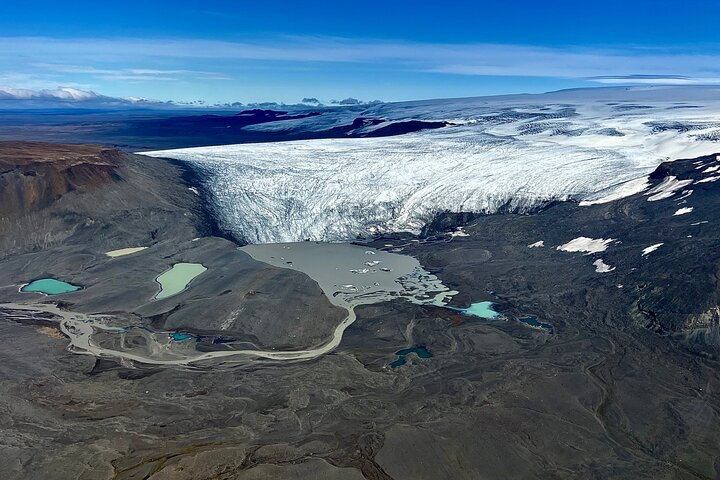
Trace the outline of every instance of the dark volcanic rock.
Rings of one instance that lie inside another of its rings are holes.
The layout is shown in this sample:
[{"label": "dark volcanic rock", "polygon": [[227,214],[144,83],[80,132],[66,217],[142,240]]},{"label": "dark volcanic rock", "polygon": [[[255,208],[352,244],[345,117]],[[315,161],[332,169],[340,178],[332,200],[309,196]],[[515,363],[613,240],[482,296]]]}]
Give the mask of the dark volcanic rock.
[{"label": "dark volcanic rock", "polygon": [[[559,266],[569,263],[577,264],[577,268],[568,272],[577,283],[601,290],[602,295],[608,295],[607,289],[616,289],[627,301],[627,318],[659,333],[680,332],[699,315],[720,304],[720,289],[717,272],[720,268],[720,237],[712,225],[720,220],[720,183],[710,181],[716,173],[704,173],[702,169],[718,164],[714,155],[696,159],[662,163],[650,176],[651,190],[670,178],[692,182],[665,199],[649,202],[650,194],[643,193],[613,202],[589,206],[579,206],[572,202],[548,204],[535,215],[519,215],[505,214],[485,216],[451,213],[441,214],[423,230],[425,238],[464,225],[471,238],[457,238],[447,246],[436,244],[431,251],[418,253],[420,260],[430,254],[433,259],[452,258],[450,253],[474,246],[506,241],[507,248],[489,248],[495,261],[501,261],[501,256],[513,265],[532,264],[541,259],[559,265],[546,275],[556,281],[567,277],[559,276]],[[587,255],[557,251],[555,247],[581,236],[592,238],[614,239],[606,251]],[[596,272],[592,262],[599,259],[613,267],[613,271],[602,274]],[[659,243],[664,244],[656,251],[643,256],[643,249]],[[517,291],[517,286],[502,288],[488,288],[497,291]],[[526,248],[541,239],[545,248]],[[693,208],[688,214],[675,215],[681,208]]]},{"label": "dark volcanic rock", "polygon": [[[555,203],[532,215],[440,215],[419,239],[402,233],[377,239],[373,245],[413,255],[458,293],[454,306],[491,299],[504,317],[485,321],[446,308],[416,305],[400,300],[360,307],[340,346],[330,354],[305,362],[274,362],[254,359],[243,366],[202,365],[193,370],[118,363],[67,352],[67,341],[47,329],[49,318],[20,321],[12,311],[0,311],[0,334],[5,341],[0,352],[0,454],[1,479],[256,479],[261,478],[414,480],[500,478],[554,478],[712,479],[720,476],[720,367],[718,359],[720,340],[720,234],[720,180],[713,181],[715,156],[662,164],[650,178],[654,188],[673,178],[692,181],[667,198],[651,201],[646,193],[603,204],[582,207],[572,202]],[[255,263],[224,238],[195,238],[202,213],[177,168],[161,160],[130,156],[117,171],[124,181],[105,183],[87,193],[71,192],[33,215],[39,220],[49,210],[76,228],[47,247],[24,248],[0,261],[0,297],[20,301],[16,286],[25,276],[62,275],[89,288],[66,297],[64,308],[98,312],[107,307],[146,321],[148,328],[174,328],[284,347],[298,338],[311,342],[337,322],[316,285],[303,275]],[[152,303],[154,275],[176,261],[203,261],[210,267],[204,280],[176,297]],[[582,237],[612,239],[605,251],[593,253],[560,251],[556,247]],[[108,261],[103,249],[127,247],[131,241],[151,246],[140,254]],[[433,356],[405,355],[405,364],[391,368],[399,350],[421,348]],[[519,322],[528,315],[553,325],[552,333]],[[134,199],[114,215],[111,206],[129,194]],[[443,234],[463,225],[468,237]],[[602,260],[611,270],[597,271],[595,261]],[[645,256],[642,250],[659,243],[664,244]],[[143,196],[142,190],[153,189],[159,196]],[[679,209],[693,207],[691,212],[675,216]]]}]

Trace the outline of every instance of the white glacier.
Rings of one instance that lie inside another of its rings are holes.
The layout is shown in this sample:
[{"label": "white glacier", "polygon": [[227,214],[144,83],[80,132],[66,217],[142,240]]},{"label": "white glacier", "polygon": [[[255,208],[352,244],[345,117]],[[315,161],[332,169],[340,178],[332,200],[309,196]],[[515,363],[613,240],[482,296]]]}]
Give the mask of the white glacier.
[{"label": "white glacier", "polygon": [[[579,90],[546,94],[397,103],[341,109],[312,118],[293,120],[293,128],[318,131],[330,125],[350,124],[355,117],[380,117],[390,121],[411,119],[451,121],[454,126],[390,137],[322,139],[190,148],[145,153],[191,162],[199,170],[223,226],[252,243],[350,239],[369,232],[410,230],[417,231],[440,211],[496,212],[500,210],[526,211],[552,200],[578,199],[589,205],[644,191],[647,187],[644,177],[663,161],[717,153],[720,148],[709,133],[720,131],[720,87],[641,87]],[[288,128],[288,122],[275,122],[251,127],[268,130]]]}]

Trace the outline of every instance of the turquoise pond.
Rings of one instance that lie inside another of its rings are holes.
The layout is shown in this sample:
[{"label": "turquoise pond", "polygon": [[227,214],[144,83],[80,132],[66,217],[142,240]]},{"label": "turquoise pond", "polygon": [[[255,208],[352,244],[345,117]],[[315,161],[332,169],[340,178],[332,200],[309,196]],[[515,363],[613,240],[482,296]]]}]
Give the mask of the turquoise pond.
[{"label": "turquoise pond", "polygon": [[433,355],[426,347],[422,346],[418,346],[418,347],[403,349],[396,352],[398,358],[390,364],[390,368],[396,368],[406,363],[406,356],[414,352],[419,358],[431,358]]},{"label": "turquoise pond", "polygon": [[462,313],[470,316],[474,316],[486,319],[494,319],[498,317],[499,313],[493,310],[493,302],[487,301],[482,301],[484,302],[473,303],[467,308],[461,308],[455,309]]},{"label": "turquoise pond", "polygon": [[82,287],[51,278],[40,279],[35,280],[22,287],[20,291],[22,292],[41,293],[48,295],[55,295],[74,292],[81,289]]},{"label": "turquoise pond", "polygon": [[231,337],[217,336],[209,336],[197,335],[189,333],[179,332],[170,332],[168,335],[171,341],[176,342],[181,342],[193,339],[197,342],[210,342],[216,345],[223,344],[232,343],[237,341],[237,339]]},{"label": "turquoise pond", "polygon": [[178,332],[174,332],[170,335],[173,341],[182,341],[190,339],[194,337],[192,335]]},{"label": "turquoise pond", "polygon": [[554,329],[553,325],[548,323],[538,321],[536,317],[529,316],[525,317],[518,318],[518,321],[532,327],[536,328],[540,328],[545,330],[553,334]]}]

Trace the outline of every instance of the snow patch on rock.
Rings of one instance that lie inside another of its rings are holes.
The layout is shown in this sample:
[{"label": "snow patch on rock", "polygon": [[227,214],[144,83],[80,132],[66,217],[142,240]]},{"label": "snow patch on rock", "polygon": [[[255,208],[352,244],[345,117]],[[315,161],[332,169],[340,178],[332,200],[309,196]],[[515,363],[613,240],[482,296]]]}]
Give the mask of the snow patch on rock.
[{"label": "snow patch on rock", "polygon": [[578,206],[587,206],[606,203],[614,201],[640,193],[646,190],[651,185],[647,177],[643,177],[631,180],[611,189],[611,193],[598,198],[591,197],[580,202]]},{"label": "snow patch on rock", "polygon": [[606,273],[615,270],[615,267],[612,267],[604,263],[603,259],[598,259],[593,262],[593,264],[596,268],[596,272],[601,273]]},{"label": "snow patch on rock", "polygon": [[657,250],[660,246],[664,245],[664,243],[658,243],[653,245],[652,245],[643,249],[641,254],[642,256],[646,256],[651,253]]},{"label": "snow patch on rock", "polygon": [[694,209],[694,207],[685,207],[677,210],[673,215],[673,216],[677,216],[686,214],[691,213]]},{"label": "snow patch on rock", "polygon": [[711,176],[697,181],[697,183],[707,183],[714,182],[718,180],[720,180],[720,176]]},{"label": "snow patch on rock", "polygon": [[594,239],[586,237],[579,237],[557,247],[557,250],[569,252],[583,252],[587,254],[596,253],[605,251],[612,242],[617,241],[614,239]]},{"label": "snow patch on rock", "polygon": [[454,238],[455,237],[466,237],[470,236],[469,234],[464,231],[463,227],[457,227],[455,231],[449,233],[450,236]]},{"label": "snow patch on rock", "polygon": [[674,176],[669,176],[664,178],[662,182],[646,193],[646,195],[649,195],[648,201],[656,201],[666,199],[672,197],[676,192],[678,190],[692,183],[692,180],[679,180]]}]

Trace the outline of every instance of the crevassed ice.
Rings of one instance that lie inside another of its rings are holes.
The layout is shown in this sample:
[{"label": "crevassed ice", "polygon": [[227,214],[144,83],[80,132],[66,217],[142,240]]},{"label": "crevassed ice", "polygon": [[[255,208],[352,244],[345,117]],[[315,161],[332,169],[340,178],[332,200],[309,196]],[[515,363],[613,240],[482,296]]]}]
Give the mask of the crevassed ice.
[{"label": "crevassed ice", "polygon": [[[612,200],[646,189],[642,178],[667,159],[688,158],[717,152],[720,146],[697,135],[720,128],[720,103],[692,104],[699,108],[679,109],[677,100],[644,102],[641,109],[605,99],[565,100],[559,104],[541,95],[528,99],[475,99],[411,103],[412,109],[402,107],[407,104],[385,104],[378,107],[385,119],[402,118],[410,112],[426,119],[465,119],[462,125],[393,137],[328,139],[191,148],[153,152],[147,154],[189,161],[204,172],[203,178],[222,226],[253,243],[351,239],[369,231],[417,231],[440,211],[494,212],[502,210],[526,211],[552,199],[588,199],[587,203]],[[307,119],[307,130],[320,119]]]}]

